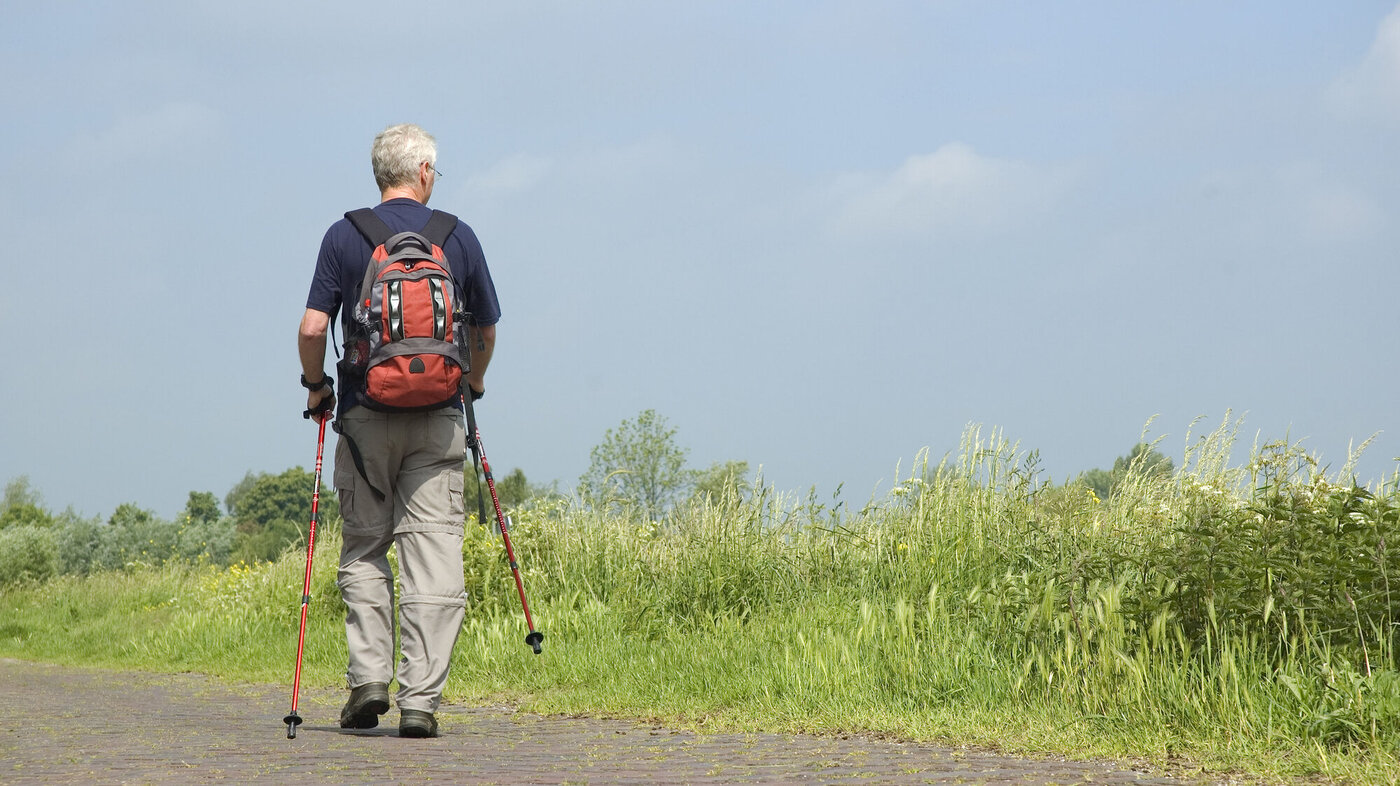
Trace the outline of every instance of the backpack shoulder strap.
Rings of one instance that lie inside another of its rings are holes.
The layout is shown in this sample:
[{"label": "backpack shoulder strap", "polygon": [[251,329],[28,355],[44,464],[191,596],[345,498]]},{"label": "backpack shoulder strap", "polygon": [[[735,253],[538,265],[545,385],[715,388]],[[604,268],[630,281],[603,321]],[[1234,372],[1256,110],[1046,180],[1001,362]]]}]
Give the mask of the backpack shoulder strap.
[{"label": "backpack shoulder strap", "polygon": [[433,244],[441,248],[445,248],[447,240],[455,229],[458,223],[458,219],[455,215],[439,210],[434,210],[428,222],[419,233]]},{"label": "backpack shoulder strap", "polygon": [[345,217],[373,247],[384,245],[394,234],[387,224],[375,214],[371,208],[362,208],[345,213]]}]

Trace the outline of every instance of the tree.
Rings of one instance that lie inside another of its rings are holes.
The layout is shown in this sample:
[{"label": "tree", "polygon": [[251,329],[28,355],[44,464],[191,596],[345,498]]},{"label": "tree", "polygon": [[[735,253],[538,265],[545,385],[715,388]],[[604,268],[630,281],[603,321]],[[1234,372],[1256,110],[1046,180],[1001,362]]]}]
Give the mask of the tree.
[{"label": "tree", "polygon": [[1094,491],[1095,495],[1102,500],[1107,499],[1116,489],[1130,471],[1145,476],[1152,477],[1168,475],[1174,470],[1173,461],[1147,443],[1137,443],[1126,456],[1116,458],[1111,471],[1096,468],[1083,473],[1077,479],[1079,483]]},{"label": "tree", "polygon": [[691,483],[690,475],[684,468],[686,451],[675,444],[675,429],[668,429],[666,419],[654,410],[646,409],[633,420],[624,420],[617,428],[606,431],[602,442],[591,449],[589,470],[580,478],[580,494],[595,505],[633,510],[650,520],[658,520]]},{"label": "tree", "polygon": [[[277,475],[265,473],[249,474],[232,489],[226,497],[225,503],[235,523],[237,536],[232,559],[248,562],[275,559],[288,547],[301,541],[310,516],[310,508],[314,484],[314,474],[298,466]],[[338,500],[333,490],[327,488],[324,476],[318,505],[322,521],[334,523],[339,520]]]},{"label": "tree", "polygon": [[6,484],[3,497],[3,501],[0,505],[7,509],[19,505],[39,506],[43,503],[38,491],[32,488],[30,480],[27,475],[20,475]]},{"label": "tree", "polygon": [[[287,519],[305,524],[309,519],[315,476],[298,465],[277,475],[267,473],[249,474],[230,491],[225,500],[226,508],[240,526],[250,523],[263,526],[278,519]],[[338,499],[323,474],[318,506],[323,520],[339,517]]]},{"label": "tree", "polygon": [[52,514],[42,506],[42,498],[38,491],[32,488],[27,475],[22,475],[8,482],[5,488],[3,500],[0,504],[0,529],[16,526],[32,526],[44,528],[52,526]]},{"label": "tree", "polygon": [[1137,443],[1126,456],[1116,459],[1114,465],[1114,473],[1126,473],[1131,470],[1149,476],[1159,476],[1171,473],[1174,468],[1172,460],[1146,443]]},{"label": "tree", "polygon": [[231,516],[235,514],[238,504],[256,482],[267,473],[261,473],[255,474],[249,470],[240,481],[231,488],[224,498],[224,506]]},{"label": "tree", "polygon": [[230,517],[225,517],[220,514],[218,502],[213,493],[190,491],[186,507],[177,518],[178,527],[176,548],[179,556],[187,560],[194,561],[204,558],[216,564],[226,564],[232,551],[236,534],[234,520]]},{"label": "tree", "polygon": [[[505,512],[518,507],[532,499],[555,493],[551,486],[539,486],[530,483],[522,469],[515,468],[503,478],[495,478],[495,483],[498,501]],[[488,520],[495,516],[490,500],[490,492],[482,476],[478,472],[475,480],[468,474],[465,479],[464,498],[465,509],[468,514],[479,513],[478,490],[485,505]]]},{"label": "tree", "polygon": [[1111,492],[1115,482],[1115,478],[1112,472],[1098,468],[1081,473],[1078,479],[1079,483],[1089,488],[1099,500],[1106,500]]},{"label": "tree", "polygon": [[740,501],[748,498],[752,492],[748,461],[729,461],[712,463],[707,469],[696,471],[693,476],[693,486],[692,499],[716,504],[728,498]]},{"label": "tree", "polygon": [[200,492],[190,491],[187,503],[181,515],[183,520],[187,523],[205,522],[217,520],[220,516],[218,501],[212,492]]}]

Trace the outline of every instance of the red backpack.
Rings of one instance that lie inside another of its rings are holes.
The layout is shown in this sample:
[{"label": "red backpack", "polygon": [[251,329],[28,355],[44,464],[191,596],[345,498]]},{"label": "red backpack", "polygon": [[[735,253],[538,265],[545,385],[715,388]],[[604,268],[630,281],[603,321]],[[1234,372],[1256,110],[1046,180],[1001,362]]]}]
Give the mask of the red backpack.
[{"label": "red backpack", "polygon": [[366,407],[382,411],[409,411],[439,408],[453,403],[459,394],[461,379],[470,362],[464,348],[466,313],[460,309],[459,291],[442,247],[458,223],[456,216],[435,210],[426,226],[418,232],[395,233],[369,208],[346,212],[346,217],[373,247],[372,256],[349,316],[342,370]]}]

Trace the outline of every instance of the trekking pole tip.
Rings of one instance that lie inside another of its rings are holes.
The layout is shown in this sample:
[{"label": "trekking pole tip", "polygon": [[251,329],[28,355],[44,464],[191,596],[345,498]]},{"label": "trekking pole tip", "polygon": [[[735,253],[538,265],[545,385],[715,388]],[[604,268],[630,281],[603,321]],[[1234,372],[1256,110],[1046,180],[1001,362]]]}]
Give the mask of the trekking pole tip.
[{"label": "trekking pole tip", "polygon": [[532,647],[534,654],[538,655],[542,653],[542,642],[544,638],[544,633],[537,631],[531,631],[527,636],[525,640],[528,645]]},{"label": "trekking pole tip", "polygon": [[287,739],[296,739],[297,726],[303,722],[301,717],[294,712],[284,717],[283,721],[287,724]]}]

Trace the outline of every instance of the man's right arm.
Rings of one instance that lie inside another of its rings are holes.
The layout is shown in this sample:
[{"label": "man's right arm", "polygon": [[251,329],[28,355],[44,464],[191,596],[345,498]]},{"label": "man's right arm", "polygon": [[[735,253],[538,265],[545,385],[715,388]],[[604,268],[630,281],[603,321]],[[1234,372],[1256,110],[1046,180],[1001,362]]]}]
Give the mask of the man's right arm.
[{"label": "man's right arm", "polygon": [[[307,308],[302,318],[298,333],[298,350],[303,375],[308,384],[316,384],[325,377],[324,364],[330,315],[317,309]],[[307,409],[313,412],[334,405],[333,389],[328,386],[317,390],[308,391]],[[323,403],[328,396],[330,400],[328,405]]]}]

